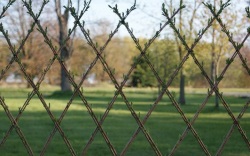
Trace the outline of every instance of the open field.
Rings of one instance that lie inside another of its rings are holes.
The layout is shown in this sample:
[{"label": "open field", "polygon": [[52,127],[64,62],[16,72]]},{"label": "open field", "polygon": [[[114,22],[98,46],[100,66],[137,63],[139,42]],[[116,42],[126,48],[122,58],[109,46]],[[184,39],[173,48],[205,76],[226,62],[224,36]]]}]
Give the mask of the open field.
[{"label": "open field", "polygon": [[[186,127],[186,125],[179,114],[166,95],[165,95],[146,123],[145,127],[164,156],[167,155],[171,150]],[[222,104],[219,109],[214,109],[213,97],[208,103],[193,126],[212,155],[214,156],[232,124],[232,121]],[[18,123],[35,155],[39,155],[43,146],[54,126],[42,104],[36,96],[34,96],[25,110]],[[79,155],[96,127],[93,121],[79,97],[76,97],[74,100],[61,124],[62,128],[75,150]],[[103,125],[104,129],[118,153],[120,153],[138,126],[136,122],[127,108],[120,95],[119,95]],[[157,97],[157,89],[143,89],[125,88],[124,91],[129,101],[133,103],[133,107],[142,120]],[[86,88],[83,92],[88,102],[91,106],[96,116],[100,119],[108,104],[112,99],[114,95],[114,88],[103,89],[101,88]],[[46,103],[50,105],[50,109],[57,119],[58,119],[70,98],[73,93],[62,93],[56,90],[59,88],[41,88],[41,92],[43,93]],[[29,89],[11,89],[5,88],[0,90],[1,96],[5,98],[5,102],[13,115],[15,117],[22,106],[31,90]],[[187,105],[181,107],[187,117],[191,120],[197,110],[206,97],[207,89],[187,89]],[[249,149],[236,128],[222,154],[226,156],[246,156],[250,154]],[[249,89],[224,89],[224,97],[236,117],[250,98],[244,96],[240,97],[226,93],[242,93],[244,95],[249,93]],[[13,130],[5,144],[0,149],[0,155],[28,155],[16,132]],[[205,155],[192,133],[189,133],[174,155],[191,155]],[[154,155],[153,151],[143,134],[141,132],[133,143],[129,148],[127,152],[128,156],[147,155]],[[57,132],[47,150],[45,155],[53,156],[58,155],[70,155],[67,148],[58,132]],[[98,133],[88,151],[88,155],[111,155],[109,149],[101,135]],[[0,134],[2,139],[4,135],[10,126],[10,122],[5,113],[2,107],[0,107]],[[240,121],[242,127],[249,138],[250,130],[250,113],[249,108]],[[170,89],[177,100],[178,94],[177,89]]]}]

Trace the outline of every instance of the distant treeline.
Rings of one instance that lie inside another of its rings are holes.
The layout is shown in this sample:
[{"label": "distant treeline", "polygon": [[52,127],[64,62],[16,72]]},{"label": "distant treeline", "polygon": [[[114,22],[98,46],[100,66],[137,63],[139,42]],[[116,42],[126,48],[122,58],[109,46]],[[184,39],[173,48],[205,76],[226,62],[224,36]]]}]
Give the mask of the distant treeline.
[{"label": "distant treeline", "polygon": [[[109,66],[116,76],[117,80],[122,81],[133,64],[136,63],[136,67],[130,77],[126,85],[138,87],[145,87],[149,86],[154,87],[158,86],[158,82],[154,75],[145,58],[138,59],[139,53],[130,37],[118,37],[113,39],[102,54]],[[177,47],[174,40],[168,39],[157,39],[147,51],[147,57],[162,80],[166,82],[169,81],[170,77],[176,69],[180,62]],[[51,50],[43,41],[41,36],[38,35],[33,38],[32,46],[28,44],[32,42],[27,42],[23,51],[19,55],[29,74],[33,79],[39,78],[48,64],[53,57]],[[96,56],[83,39],[79,37],[74,40],[74,51],[69,61],[70,65],[69,69],[76,81],[80,81],[82,74],[84,74]],[[250,87],[250,78],[248,72],[242,67],[242,63],[237,56],[219,85],[222,87]],[[208,87],[209,85],[192,59],[191,57],[184,65],[184,75],[185,73],[186,86],[193,87]],[[207,42],[202,42],[195,48],[194,52],[196,56],[202,64],[205,70],[209,75],[211,72],[211,62],[212,60],[210,56],[211,47],[211,43]],[[99,60],[98,60],[96,65],[91,71],[85,84],[96,84],[100,82],[107,82],[111,81]],[[59,63],[55,61],[50,70],[45,77],[45,82],[52,85],[58,85],[60,82],[60,67]],[[12,56],[5,42],[1,42],[0,68],[4,69]],[[228,60],[234,52],[233,47],[232,50],[225,52],[220,56],[217,67],[218,75],[226,65]],[[15,62],[2,81],[6,80],[9,76],[14,74],[18,78],[22,78],[24,83],[25,81],[19,69],[18,65]],[[101,46],[104,42],[106,40],[107,34],[95,36],[95,41]],[[250,60],[249,48],[248,46],[244,46],[240,53],[248,60]],[[178,74],[172,83],[172,87],[179,87],[179,78]],[[140,43],[146,43],[147,39],[140,38]]]}]

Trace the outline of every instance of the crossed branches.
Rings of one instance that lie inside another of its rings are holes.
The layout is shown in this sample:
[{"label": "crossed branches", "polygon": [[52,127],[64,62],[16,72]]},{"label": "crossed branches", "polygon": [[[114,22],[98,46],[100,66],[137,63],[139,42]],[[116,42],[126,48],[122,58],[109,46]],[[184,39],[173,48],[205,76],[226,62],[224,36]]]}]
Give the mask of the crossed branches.
[{"label": "crossed branches", "polygon": [[[88,112],[96,126],[96,127],[80,154],[84,156],[99,131],[101,133],[112,155],[124,155],[141,130],[155,154],[161,156],[162,154],[145,127],[146,122],[165,94],[167,95],[187,126],[183,133],[173,148],[169,155],[173,155],[174,153],[185,138],[190,130],[206,155],[211,155],[208,149],[194,128],[195,121],[203,109],[214,92],[218,96],[233,122],[233,123],[217,152],[216,155],[220,155],[235,128],[237,128],[248,148],[250,149],[250,143],[246,135],[239,122],[249,106],[250,100],[246,103],[237,117],[234,116],[230,108],[220,92],[218,86],[227,70],[237,55],[238,55],[245,69],[249,72],[250,70],[245,60],[240,52],[240,50],[250,34],[250,30],[240,44],[234,41],[230,32],[220,18],[220,15],[226,7],[230,5],[230,0],[220,4],[220,9],[216,12],[213,5],[208,3],[203,3],[211,12],[212,16],[208,21],[207,26],[203,28],[194,40],[193,44],[189,48],[184,36],[182,36],[174,22],[175,16],[186,7],[182,5],[169,16],[168,10],[162,4],[162,12],[164,17],[166,17],[166,21],[155,34],[144,46],[144,48],[140,45],[139,41],[134,34],[132,29],[126,21],[126,19],[136,7],[136,1],[126,12],[120,13],[116,4],[114,7],[109,6],[120,19],[114,31],[110,33],[109,37],[102,47],[98,48],[90,36],[81,19],[90,6],[91,1],[84,1],[84,5],[79,15],[75,12],[75,8],[70,5],[67,9],[75,19],[73,28],[69,30],[67,38],[65,38],[64,45],[67,42],[77,27],[79,27],[87,42],[94,52],[96,56],[85,73],[83,75],[79,84],[75,82],[73,77],[67,69],[63,61],[59,56],[61,49],[57,49],[52,43],[47,34],[47,28],[43,28],[39,21],[39,18],[48,0],[44,0],[38,14],[35,14],[32,9],[32,1],[21,0],[27,9],[29,15],[34,19],[30,29],[21,43],[18,49],[12,44],[9,38],[8,33],[0,23],[0,31],[4,36],[7,42],[13,56],[4,70],[0,73],[0,81],[14,62],[17,62],[24,76],[33,89],[20,109],[18,115],[14,118],[5,102],[3,97],[0,97],[0,104],[3,108],[7,116],[11,122],[11,126],[0,143],[0,147],[4,144],[13,129],[15,129],[21,140],[29,155],[34,155],[31,147],[18,125],[18,121],[33,97],[37,95],[48,114],[51,120],[55,125],[44,145],[40,155],[44,155],[46,150],[57,131],[59,132],[67,147],[71,155],[76,155],[75,151],[60,125],[69,108],[74,100],[75,96],[79,96],[83,105],[87,108]],[[191,121],[189,121],[172,94],[168,89],[182,67],[190,56],[193,60],[211,87],[206,97],[198,109]],[[235,51],[231,58],[227,60],[227,64],[217,79],[216,84],[212,81],[195,55],[194,49],[201,39],[207,30],[211,27],[212,23],[217,21],[233,46]],[[128,99],[123,91],[123,88],[132,73],[143,57],[159,83],[162,87],[162,90],[147,113],[141,121],[132,106],[132,104]],[[149,47],[153,44],[155,40],[168,25],[171,27],[187,51],[186,55],[182,59],[180,63],[171,76],[166,85],[158,74],[150,60],[146,54]],[[75,89],[60,117],[56,119],[50,110],[39,88],[46,74],[55,61],[58,61],[61,66],[66,73],[67,77]],[[121,83],[119,84],[112,69],[103,56],[104,51],[121,26],[124,26],[134,42],[140,54],[136,59],[137,61],[133,64]],[[116,89],[113,97],[109,103],[105,111],[100,120],[96,116],[89,103],[80,89],[87,76],[96,64],[99,59],[103,67]],[[120,95],[138,126],[134,133],[123,149],[120,154],[118,154],[116,150],[102,126],[116,100],[119,94]],[[50,48],[54,56],[50,60],[44,71],[36,84],[32,80],[28,74],[18,55],[32,32],[35,26],[37,26],[37,30],[43,35],[45,42]],[[0,15],[0,19],[3,18],[6,11],[16,0],[11,0],[4,8]]]}]

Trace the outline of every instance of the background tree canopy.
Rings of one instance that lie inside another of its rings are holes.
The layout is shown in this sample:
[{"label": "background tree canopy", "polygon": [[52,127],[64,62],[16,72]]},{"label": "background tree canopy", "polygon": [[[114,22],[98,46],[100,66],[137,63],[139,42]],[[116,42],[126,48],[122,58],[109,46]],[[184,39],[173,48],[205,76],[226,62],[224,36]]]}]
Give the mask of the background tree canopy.
[{"label": "background tree canopy", "polygon": [[[135,69],[130,77],[127,85],[137,87],[157,87],[158,83],[152,71],[145,58],[137,59],[137,57],[140,53],[136,47],[133,40],[127,35],[116,35],[102,54],[115,73],[115,77],[121,82],[133,63],[138,62]],[[225,66],[227,60],[234,51],[232,44],[228,42],[226,35],[220,29],[218,22],[215,21],[212,26],[197,45],[194,50],[196,56],[202,63],[204,68],[215,81],[217,76]],[[170,27],[167,27],[160,37],[154,42],[146,52],[148,58],[161,79],[167,82],[174,70],[179,64],[182,58],[187,52]],[[170,11],[179,6],[180,2],[186,5],[188,9],[184,10],[176,19],[176,24],[180,29],[180,33],[186,36],[187,41],[191,46],[194,40],[199,33],[199,29],[206,25],[207,20],[211,15],[208,9],[205,8],[201,1],[197,0],[191,1],[165,1],[166,6]],[[48,45],[44,44],[44,40],[41,34],[35,28],[19,55],[22,59],[23,63],[27,69],[27,73],[35,80],[39,77],[53,55]],[[96,56],[81,33],[79,29],[76,29],[74,37],[70,39],[66,45],[69,45],[69,54],[66,60],[68,70],[73,74],[76,81],[80,80],[83,73],[85,73],[93,60]],[[9,32],[10,38],[16,45],[20,45],[24,37],[33,21],[23,6],[20,1],[13,4],[2,19],[4,26]],[[47,28],[48,34],[51,38],[54,45],[60,47],[60,29],[64,29],[64,33],[69,30],[57,24],[63,19],[64,14],[70,17],[68,23],[72,22],[72,17],[64,10],[63,6],[68,5],[67,1],[61,1],[60,5],[58,0],[57,3],[49,3],[42,15],[40,21],[43,26]],[[233,2],[229,7],[224,10],[221,17],[226,25],[234,35],[234,39],[239,43],[241,38],[246,32],[246,23],[250,21],[245,17],[244,9]],[[192,87],[209,87],[207,82],[201,74],[194,62],[189,58],[178,75],[171,84],[171,87],[179,87],[180,83],[181,74],[185,75],[185,86]],[[250,87],[250,80],[248,74],[241,65],[239,58],[236,58],[230,70],[220,84],[220,87]],[[88,23],[88,27],[92,38],[99,48],[104,45],[113,27],[113,23],[108,19],[103,19]],[[94,79],[94,83],[90,84],[86,79],[85,83],[91,85],[104,82],[110,83],[110,79],[104,70],[102,65],[98,59],[97,64],[90,72],[89,78]],[[59,63],[55,62],[52,66],[45,78],[44,82],[53,85],[58,85],[62,82],[60,67]],[[0,56],[0,68],[4,69],[12,55],[9,51],[6,40],[1,37],[0,42],[2,48]],[[23,85],[26,81],[18,69],[15,63],[8,72],[8,73],[0,83],[8,83],[11,75],[17,78],[21,77]],[[155,14],[153,10],[148,12],[145,16],[154,20],[158,23],[164,22],[163,16]],[[249,51],[248,40],[241,50],[241,54],[248,60],[250,59]],[[140,45],[144,45],[148,40],[147,36],[140,36]],[[145,2],[140,2],[137,6],[138,10],[148,9],[143,5],[139,5]],[[34,2],[34,10],[37,11],[41,2]],[[217,1],[213,1],[216,6],[220,6]],[[116,1],[107,1],[113,5]],[[59,8],[55,13],[55,7]],[[78,6],[76,2],[72,5]],[[61,38],[65,37],[62,33]],[[3,1],[0,5],[4,5]]]}]

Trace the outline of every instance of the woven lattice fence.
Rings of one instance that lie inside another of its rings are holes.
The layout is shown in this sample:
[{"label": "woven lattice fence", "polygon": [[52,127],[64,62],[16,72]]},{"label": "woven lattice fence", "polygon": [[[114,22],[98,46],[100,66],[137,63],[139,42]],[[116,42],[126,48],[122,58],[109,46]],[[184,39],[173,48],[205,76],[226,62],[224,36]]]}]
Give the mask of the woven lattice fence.
[{"label": "woven lattice fence", "polygon": [[[215,93],[230,117],[232,121],[231,127],[225,135],[223,142],[217,149],[216,155],[220,155],[234,130],[238,131],[248,149],[250,150],[250,143],[244,129],[239,121],[242,118],[248,107],[249,101],[246,102],[240,113],[236,116],[231,110],[223,95],[219,90],[218,86],[221,81],[236,57],[239,57],[245,70],[250,74],[250,69],[240,51],[249,36],[250,28],[246,31],[247,33],[240,43],[235,42],[229,29],[228,30],[220,16],[224,9],[230,5],[230,1],[221,4],[216,10],[213,5],[208,3],[202,4],[210,10],[212,16],[208,21],[207,25],[203,28],[190,46],[187,42],[184,36],[182,36],[174,21],[175,17],[185,6],[182,5],[171,13],[162,4],[162,13],[166,20],[160,27],[152,38],[143,46],[139,42],[126,20],[129,15],[136,9],[136,3],[124,13],[119,12],[117,6],[110,7],[119,18],[116,28],[113,30],[105,44],[100,47],[93,41],[84,25],[81,21],[84,13],[88,10],[90,3],[86,1],[82,10],[77,15],[75,7],[67,8],[74,19],[74,24],[71,30],[69,30],[67,39],[65,37],[65,43],[70,39],[76,28],[80,28],[82,34],[89,45],[95,53],[95,57],[92,61],[87,70],[83,75],[80,82],[77,84],[72,75],[64,64],[64,60],[60,58],[60,51],[62,50],[55,47],[47,33],[47,28],[44,28],[39,21],[40,16],[44,8],[48,4],[48,0],[44,0],[39,12],[35,14],[32,9],[31,1],[27,1],[23,0],[22,2],[28,13],[33,18],[33,23],[18,48],[14,46],[6,30],[1,23],[0,30],[6,41],[8,43],[9,51],[12,55],[11,59],[0,75],[1,80],[11,67],[14,62],[18,64],[20,70],[29,84],[33,89],[19,111],[17,116],[14,116],[8,108],[9,103],[5,102],[4,97],[0,97],[1,110],[4,110],[11,124],[7,132],[3,136],[1,140],[0,149],[3,148],[5,143],[11,135],[11,131],[16,131],[26,150],[29,155],[34,155],[34,152],[22,130],[19,125],[19,121],[34,96],[38,97],[40,101],[54,125],[54,129],[50,133],[48,139],[44,142],[44,146],[40,153],[42,155],[46,154],[46,150],[49,146],[56,133],[59,133],[71,155],[86,154],[88,149],[91,145],[98,133],[100,133],[110,150],[110,155],[125,155],[129,147],[140,133],[142,133],[156,155],[161,155],[166,154],[160,150],[148,131],[144,126],[165,94],[169,99],[173,106],[178,112],[180,116],[186,125],[186,127],[173,148],[168,154],[172,156],[176,152],[188,133],[192,133],[193,137],[198,141],[193,143],[198,143],[203,152],[200,154],[212,155],[208,147],[204,144],[203,140],[199,135],[194,126],[195,122],[211,97],[213,93]],[[208,92],[205,98],[198,107],[197,111],[190,120],[184,112],[175,98],[169,87],[177,75],[180,70],[186,62],[188,58],[191,58],[211,87]],[[218,22],[221,28],[234,48],[234,52],[227,61],[226,65],[222,71],[217,77],[215,84],[208,74],[204,69],[202,64],[196,56],[194,49],[208,29],[210,29],[213,22]],[[136,112],[123,89],[137,65],[143,57],[145,60],[161,87],[160,93],[142,120]],[[165,80],[162,80],[151,61],[146,54],[148,49],[167,26],[172,29],[185,48],[185,54],[181,61],[172,74],[170,79],[165,84]],[[103,53],[106,48],[121,27],[125,27],[140,54],[136,57],[137,61],[130,66],[130,70],[125,74],[121,83],[115,78],[115,74],[109,64],[105,59]],[[61,124],[74,99],[77,95],[80,98],[81,102],[86,108],[96,127],[89,139],[84,146],[83,150],[77,153],[71,143],[64,131]],[[39,88],[50,68],[57,61],[66,73],[68,79],[73,87],[74,91],[65,108],[61,113],[60,117],[57,119],[51,110],[49,104]],[[90,72],[95,66],[97,61],[100,61],[105,71],[108,75],[116,90],[112,99],[108,104],[104,113],[100,118],[92,108],[84,93],[81,89],[83,83]],[[133,134],[122,151],[118,152],[116,148],[103,128],[103,123],[108,116],[118,96],[121,96],[123,101],[137,125]],[[46,44],[50,47],[53,57],[48,59],[50,61],[36,84],[33,80],[27,73],[26,69],[19,55],[20,52],[35,27],[42,35]],[[15,1],[10,1],[3,9],[0,15],[0,19],[4,18],[5,13]],[[248,16],[250,16],[249,10],[246,10]]]}]

